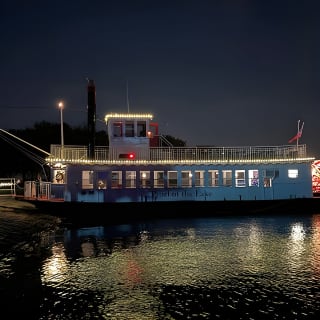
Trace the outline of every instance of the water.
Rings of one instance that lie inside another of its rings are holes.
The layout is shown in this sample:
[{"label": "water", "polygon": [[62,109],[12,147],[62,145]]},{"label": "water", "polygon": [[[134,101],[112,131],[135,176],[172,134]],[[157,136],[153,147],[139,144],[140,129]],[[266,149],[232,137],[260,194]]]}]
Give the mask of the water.
[{"label": "water", "polygon": [[4,309],[11,315],[23,315],[29,319],[171,319],[313,319],[320,316],[320,214],[307,216],[238,217],[176,220],[157,220],[125,225],[74,228],[70,225],[38,232],[29,243],[19,242],[1,256],[1,297]]}]

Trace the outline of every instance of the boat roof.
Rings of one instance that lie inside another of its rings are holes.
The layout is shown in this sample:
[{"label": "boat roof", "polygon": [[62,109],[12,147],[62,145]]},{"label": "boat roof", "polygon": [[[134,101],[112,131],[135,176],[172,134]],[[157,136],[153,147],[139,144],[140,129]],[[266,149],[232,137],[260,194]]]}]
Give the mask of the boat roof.
[{"label": "boat roof", "polygon": [[110,113],[105,115],[105,120],[107,123],[109,119],[151,119],[149,120],[153,119],[153,115],[148,113]]}]

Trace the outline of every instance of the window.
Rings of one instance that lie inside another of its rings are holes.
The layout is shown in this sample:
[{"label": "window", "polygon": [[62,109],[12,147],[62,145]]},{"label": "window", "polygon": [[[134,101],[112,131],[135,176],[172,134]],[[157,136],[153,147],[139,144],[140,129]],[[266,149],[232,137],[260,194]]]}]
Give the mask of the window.
[{"label": "window", "polygon": [[168,187],[170,188],[177,187],[177,171],[168,171]]},{"label": "window", "polygon": [[265,169],[263,173],[263,183],[265,188],[271,188],[272,186],[272,181],[278,177],[279,177],[279,170],[273,169]]},{"label": "window", "polygon": [[125,184],[126,188],[135,188],[136,186],[136,171],[126,171],[126,176],[125,174],[126,182]]},{"label": "window", "polygon": [[163,188],[164,186],[164,171],[154,171],[154,187],[157,188]]},{"label": "window", "polygon": [[267,188],[271,188],[272,186],[272,178],[265,177],[264,180],[264,187]]},{"label": "window", "polygon": [[146,137],[146,121],[138,121],[137,124],[137,133],[138,137]]},{"label": "window", "polygon": [[298,169],[289,169],[288,172],[288,177],[294,179],[298,178]]},{"label": "window", "polygon": [[112,171],[111,176],[111,187],[114,188],[122,188],[122,171]]},{"label": "window", "polygon": [[222,173],[223,182],[223,186],[232,186],[232,171],[230,170],[223,170]]},{"label": "window", "polygon": [[217,170],[210,170],[208,171],[209,177],[209,186],[210,186],[214,187],[219,185],[219,171]]},{"label": "window", "polygon": [[251,186],[259,187],[259,171],[257,170],[249,170],[248,173],[248,185]]},{"label": "window", "polygon": [[107,172],[97,172],[97,189],[106,189],[107,187]]},{"label": "window", "polygon": [[143,188],[150,188],[150,171],[140,171],[140,187]]},{"label": "window", "polygon": [[122,137],[122,122],[114,122],[113,125],[113,136],[116,137]]},{"label": "window", "polygon": [[203,187],[204,185],[204,171],[195,171],[195,186],[198,187]]},{"label": "window", "polygon": [[93,171],[82,171],[82,189],[93,189]]},{"label": "window", "polygon": [[128,137],[134,137],[134,122],[132,121],[126,121],[125,124],[125,136]]},{"label": "window", "polygon": [[192,175],[191,171],[182,171],[181,174],[181,186],[184,187],[192,187]]},{"label": "window", "polygon": [[245,170],[236,170],[235,173],[235,183],[236,187],[244,187],[246,186],[245,181]]},{"label": "window", "polygon": [[264,171],[264,177],[273,178],[277,178],[279,175],[279,170],[269,169],[268,169]]}]

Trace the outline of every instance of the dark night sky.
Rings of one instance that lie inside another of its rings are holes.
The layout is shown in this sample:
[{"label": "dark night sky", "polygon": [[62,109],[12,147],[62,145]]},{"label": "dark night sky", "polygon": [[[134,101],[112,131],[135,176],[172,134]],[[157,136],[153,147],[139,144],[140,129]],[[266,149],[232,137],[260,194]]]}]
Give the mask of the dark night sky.
[{"label": "dark night sky", "polygon": [[87,78],[94,79],[96,86],[97,118],[97,131],[106,128],[102,120],[107,112],[127,112],[127,82],[128,86],[130,112],[144,112],[153,113],[162,134],[168,134],[186,141],[188,146],[201,145],[232,146],[257,145],[262,146],[287,144],[289,139],[297,133],[297,120],[305,121],[303,135],[299,142],[307,144],[309,155],[320,159],[319,119],[320,77],[320,1],[298,0],[220,0],[180,0],[130,0],[98,1],[94,0],[18,1],[1,1],[0,8],[1,45],[0,56],[0,97],[0,128],[5,129],[27,128],[42,120],[59,123],[60,119],[57,103],[61,99],[65,102],[64,121],[72,126],[87,125]]}]

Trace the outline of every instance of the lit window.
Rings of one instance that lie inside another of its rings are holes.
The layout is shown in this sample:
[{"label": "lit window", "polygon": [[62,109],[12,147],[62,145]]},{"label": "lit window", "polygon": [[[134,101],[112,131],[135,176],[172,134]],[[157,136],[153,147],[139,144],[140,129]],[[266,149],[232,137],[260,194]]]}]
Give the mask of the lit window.
[{"label": "lit window", "polygon": [[126,176],[125,174],[126,180],[126,188],[135,188],[136,186],[136,171],[126,171]]},{"label": "lit window", "polygon": [[230,170],[224,170],[222,171],[223,179],[223,186],[232,186],[232,171]]},{"label": "lit window", "polygon": [[93,189],[93,171],[82,171],[82,189]]},{"label": "lit window", "polygon": [[219,182],[219,171],[217,170],[210,170],[208,171],[209,175],[209,186],[214,187],[214,186],[218,186]]},{"label": "lit window", "polygon": [[106,189],[107,185],[107,173],[105,172],[97,172],[97,188],[100,189]]},{"label": "lit window", "polygon": [[164,172],[162,171],[154,171],[154,187],[157,188],[163,188],[164,186]]},{"label": "lit window", "polygon": [[264,187],[267,188],[271,188],[272,186],[272,179],[270,178],[265,177],[263,180],[264,182]]},{"label": "lit window", "polygon": [[122,186],[122,172],[120,171],[112,171],[111,178],[111,187],[114,188],[121,188]]},{"label": "lit window", "polygon": [[235,173],[235,177],[236,187],[245,187],[245,170],[236,170]]},{"label": "lit window", "polygon": [[259,187],[259,171],[257,170],[249,170],[248,173],[248,182],[249,186],[252,186]]},{"label": "lit window", "polygon": [[150,186],[150,171],[140,171],[140,187],[145,188],[149,188]]},{"label": "lit window", "polygon": [[298,169],[289,169],[288,172],[288,177],[291,178],[298,178]]},{"label": "lit window", "polygon": [[202,171],[195,171],[195,186],[199,187],[203,187],[204,185],[204,171],[200,170]]},{"label": "lit window", "polygon": [[191,171],[182,171],[181,174],[181,186],[184,187],[191,187],[192,185],[192,176]]}]

